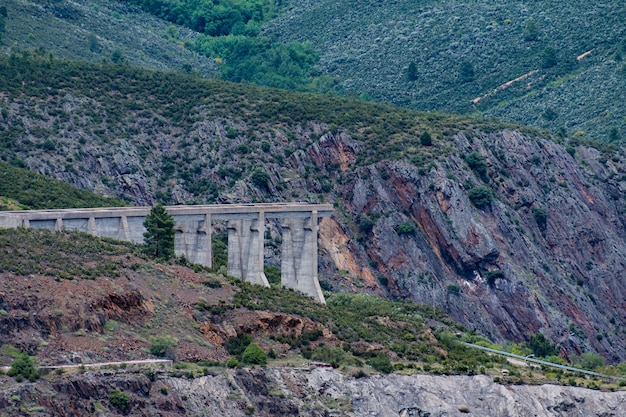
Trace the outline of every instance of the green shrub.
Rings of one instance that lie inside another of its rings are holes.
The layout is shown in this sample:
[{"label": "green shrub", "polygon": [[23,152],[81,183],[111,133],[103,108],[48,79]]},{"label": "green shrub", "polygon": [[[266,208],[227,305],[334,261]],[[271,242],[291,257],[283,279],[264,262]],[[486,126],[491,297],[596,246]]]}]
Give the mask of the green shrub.
[{"label": "green shrub", "polygon": [[503,279],[504,277],[504,272],[500,270],[494,270],[492,271],[488,271],[485,275],[486,280],[489,285],[493,285],[497,279]]},{"label": "green shrub", "polygon": [[272,286],[279,287],[281,284],[281,271],[279,267],[273,266],[269,265],[271,266],[265,266],[264,268],[264,272],[268,281]]},{"label": "green shrub", "polygon": [[605,360],[602,356],[589,352],[584,353],[575,361],[580,368],[591,370],[595,370],[605,365]]},{"label": "green shrub", "polygon": [[263,350],[258,344],[254,343],[250,343],[250,344],[244,351],[242,357],[242,362],[246,364],[252,364],[263,365],[267,364],[267,356]]},{"label": "green shrub", "polygon": [[232,139],[237,137],[239,133],[237,129],[233,127],[228,127],[226,130],[226,135],[227,137]]},{"label": "green shrub", "polygon": [[540,32],[536,24],[533,20],[529,20],[526,24],[523,32],[525,41],[534,41],[538,39],[540,35]]},{"label": "green shrub", "polygon": [[376,356],[371,358],[369,362],[370,366],[379,372],[387,374],[393,372],[394,368],[386,354],[380,353]]},{"label": "green shrub", "polygon": [[538,226],[541,230],[545,230],[547,225],[547,212],[545,209],[538,207],[533,207],[532,211],[536,222]]},{"label": "green shrub", "polygon": [[483,180],[487,180],[487,163],[485,157],[479,153],[475,151],[473,151],[464,158],[469,167]]},{"label": "green shrub", "polygon": [[267,189],[269,185],[269,180],[270,178],[268,173],[263,170],[259,168],[254,171],[251,176],[252,183],[259,188],[263,189]]},{"label": "green shrub", "polygon": [[432,138],[431,134],[427,131],[424,131],[420,136],[420,141],[421,145],[426,146],[431,146],[432,144]]},{"label": "green shrub", "polygon": [[217,279],[212,279],[202,282],[203,285],[213,289],[221,288],[222,287],[222,283]]},{"label": "green shrub", "polygon": [[13,377],[20,383],[23,379],[27,379],[32,382],[36,381],[39,377],[39,372],[35,369],[33,359],[25,353],[21,353],[16,359],[14,359],[8,372],[7,373],[8,376]]},{"label": "green shrub", "polygon": [[539,357],[546,357],[557,353],[555,345],[541,333],[537,333],[530,337],[528,342],[528,346],[535,355]]},{"label": "green shrub", "polygon": [[411,62],[408,66],[407,71],[407,79],[410,81],[416,81],[418,78],[418,73],[417,66],[415,62]]},{"label": "green shrub", "polygon": [[400,235],[406,235],[413,234],[415,233],[417,229],[414,223],[415,222],[413,222],[409,220],[398,225],[397,229],[397,233]]},{"label": "green shrub", "polygon": [[462,83],[466,83],[470,82],[474,80],[475,73],[473,65],[468,61],[463,61],[459,66],[458,73],[459,79]]},{"label": "green shrub", "polygon": [[227,360],[226,365],[229,368],[236,368],[240,366],[240,364],[238,360],[234,357],[231,357]]},{"label": "green shrub", "polygon": [[178,343],[178,339],[169,335],[165,335],[161,336],[154,337],[150,339],[150,353],[155,356],[160,357],[173,357],[173,349]]},{"label": "green shrub", "polygon": [[129,410],[130,406],[130,399],[129,395],[125,393],[118,390],[112,390],[109,394],[109,403],[123,413],[125,413]]},{"label": "green shrub", "polygon": [[541,64],[542,68],[547,69],[556,66],[558,62],[557,54],[554,48],[548,46],[542,51],[541,56]]},{"label": "green shrub", "polygon": [[460,295],[460,293],[461,291],[459,286],[455,284],[449,284],[446,288],[448,294],[455,295]]},{"label": "green shrub", "polygon": [[242,333],[234,337],[227,339],[225,346],[225,348],[229,354],[240,357],[245,350],[252,342],[252,337],[248,334]]},{"label": "green shrub", "polygon": [[338,368],[344,361],[346,357],[346,352],[342,348],[338,347],[329,347],[321,343],[313,352],[311,356],[311,359],[322,362],[327,363],[333,366],[334,368]]},{"label": "green shrub", "polygon": [[493,193],[491,189],[485,186],[479,186],[469,191],[468,196],[473,205],[479,208],[484,208],[490,205],[493,200]]}]

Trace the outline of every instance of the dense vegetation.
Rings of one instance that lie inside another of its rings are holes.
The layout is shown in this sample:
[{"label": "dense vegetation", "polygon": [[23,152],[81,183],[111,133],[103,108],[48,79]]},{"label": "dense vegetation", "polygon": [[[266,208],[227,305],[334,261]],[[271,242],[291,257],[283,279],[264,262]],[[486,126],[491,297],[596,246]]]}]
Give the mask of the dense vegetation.
[{"label": "dense vegetation", "polygon": [[[625,18],[622,4],[616,0],[600,3],[587,1],[562,3],[552,0],[522,5],[502,0],[494,2],[479,1],[469,3],[455,0],[443,7],[436,1],[383,3],[371,0],[362,2],[306,1],[277,2],[266,0],[185,1],[181,0],[104,0],[96,5],[50,1],[42,10],[35,1],[9,0],[5,44],[18,49],[39,49],[60,56],[100,62],[128,63],[149,68],[167,68],[213,77],[218,71],[223,79],[257,83],[270,86],[320,92],[332,91],[429,111],[451,111],[512,121],[549,129],[557,134],[618,143],[626,137],[624,111],[620,104],[624,91],[626,39],[621,23]],[[28,25],[34,12],[41,13],[41,25]],[[93,30],[86,34],[83,26]]]},{"label": "dense vegetation", "polygon": [[198,1],[162,0],[126,0],[131,3],[140,6],[143,10],[169,22],[186,27],[200,34],[193,43],[188,41],[185,46],[213,59],[219,64],[222,78],[229,81],[240,82],[250,82],[267,86],[299,90],[316,88],[322,85],[318,82],[312,85],[311,71],[318,58],[310,43],[292,42],[283,44],[273,42],[268,38],[259,35],[261,25],[276,15],[282,3],[269,0],[255,0],[247,1],[225,0],[214,1],[202,0]]},{"label": "dense vegetation", "polygon": [[[5,162],[0,162],[0,195],[16,201],[22,205],[16,207],[0,203],[0,209],[44,209],[67,208],[96,207],[110,207],[127,205],[120,199],[99,196],[90,192],[72,187],[61,181],[20,168],[15,167]],[[18,159],[11,162],[22,164]]]},{"label": "dense vegetation", "polygon": [[144,10],[170,22],[186,26],[198,32],[213,36],[224,36],[232,33],[236,34],[247,33],[254,35],[258,34],[258,25],[266,21],[266,15],[273,16],[274,2],[267,0],[250,0],[246,1],[228,0],[198,0],[194,1],[186,0],[126,0],[127,2],[141,6]]}]

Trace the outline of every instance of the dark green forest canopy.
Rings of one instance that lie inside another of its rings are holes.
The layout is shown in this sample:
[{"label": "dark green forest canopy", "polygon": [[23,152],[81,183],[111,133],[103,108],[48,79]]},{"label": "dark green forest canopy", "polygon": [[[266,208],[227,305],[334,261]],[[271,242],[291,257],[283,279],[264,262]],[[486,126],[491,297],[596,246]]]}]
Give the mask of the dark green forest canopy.
[{"label": "dark green forest canopy", "polygon": [[138,0],[125,0],[126,2],[140,6],[144,10],[160,18],[176,24],[185,26],[197,32],[213,36],[222,36],[230,34],[245,34],[256,35],[258,31],[258,25],[274,15],[276,7],[274,2],[270,0]]},{"label": "dark green forest canopy", "polygon": [[267,0],[140,0],[126,0],[126,2],[139,6],[145,11],[174,24],[184,26],[201,34],[193,43],[189,42],[185,43],[186,47],[214,59],[220,66],[221,77],[226,80],[237,82],[249,82],[272,87],[299,90],[326,90],[331,87],[323,87],[333,82],[329,80],[321,81],[319,77],[312,77],[312,68],[319,58],[309,42],[274,43],[265,37],[259,36],[259,26],[273,17],[282,6],[282,2]]}]

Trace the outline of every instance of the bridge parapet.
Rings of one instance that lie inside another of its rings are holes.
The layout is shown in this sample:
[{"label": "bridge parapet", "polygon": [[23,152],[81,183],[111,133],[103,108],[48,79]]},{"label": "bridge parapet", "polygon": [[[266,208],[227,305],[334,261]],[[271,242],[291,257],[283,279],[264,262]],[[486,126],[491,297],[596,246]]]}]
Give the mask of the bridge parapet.
[{"label": "bridge parapet", "polygon": [[[266,219],[280,219],[282,228],[281,285],[307,294],[321,303],[326,303],[317,277],[317,239],[319,218],[331,216],[334,208],[329,204],[283,203],[266,203],[262,204],[240,204],[177,206],[165,206],[166,211],[173,216],[175,223],[175,252],[177,256],[184,256],[191,262],[211,267],[213,263],[212,244],[212,222],[225,220],[228,233],[228,274],[248,282],[270,287],[264,272],[264,236]],[[143,244],[145,230],[143,223],[152,207],[117,207],[113,208],[102,208],[14,211],[0,212],[0,228],[29,228],[80,231],[100,237],[105,237]]]}]

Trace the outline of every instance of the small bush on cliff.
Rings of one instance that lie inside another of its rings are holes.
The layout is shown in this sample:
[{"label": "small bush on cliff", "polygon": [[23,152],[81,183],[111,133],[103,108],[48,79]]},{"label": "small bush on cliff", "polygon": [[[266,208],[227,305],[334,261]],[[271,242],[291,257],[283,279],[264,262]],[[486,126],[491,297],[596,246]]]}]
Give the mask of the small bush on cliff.
[{"label": "small bush on cliff", "polygon": [[338,347],[329,347],[321,343],[313,352],[311,356],[311,359],[329,364],[335,368],[337,368],[345,361],[346,357],[346,352],[342,348]]},{"label": "small bush on cliff", "polygon": [[118,390],[112,390],[109,395],[109,403],[123,413],[125,413],[129,410],[130,406],[130,399],[129,395],[125,393]]},{"label": "small bush on cliff", "polygon": [[227,360],[226,365],[229,368],[236,368],[240,366],[240,364],[238,360],[234,357],[232,357]]},{"label": "small bush on cliff", "polygon": [[22,380],[27,379],[32,382],[36,381],[39,377],[39,373],[34,366],[33,359],[25,353],[21,353],[12,363],[7,375],[15,378],[19,382],[24,381]]},{"label": "small bush on cliff", "polygon": [[174,355],[173,349],[178,343],[178,339],[168,335],[154,337],[150,339],[150,353],[158,357],[168,357],[172,358]]},{"label": "small bush on cliff", "polygon": [[246,364],[252,364],[263,365],[267,364],[267,356],[263,350],[258,344],[254,343],[250,343],[243,353],[242,358],[242,362]]},{"label": "small bush on cliff", "polygon": [[478,208],[484,208],[490,205],[493,200],[493,193],[490,188],[484,186],[480,186],[475,188],[470,191],[468,195],[471,202]]},{"label": "small bush on cliff", "polygon": [[397,233],[400,235],[408,235],[412,234],[416,232],[416,228],[415,224],[411,221],[410,220],[405,222],[398,225],[397,229]]},{"label": "small bush on cliff", "polygon": [[484,156],[479,153],[475,151],[469,154],[464,158],[469,167],[482,179],[486,181],[488,180],[487,173],[487,164]]},{"label": "small bush on cliff", "polygon": [[254,185],[261,189],[268,189],[269,185],[269,181],[270,179],[269,174],[265,171],[259,168],[254,171],[251,175],[251,179]]},{"label": "small bush on cliff", "polygon": [[229,338],[224,346],[228,353],[241,359],[241,356],[245,350],[252,342],[252,337],[248,334],[241,333],[235,337]]},{"label": "small bush on cliff", "polygon": [[500,270],[494,270],[492,271],[488,271],[485,276],[486,280],[489,285],[493,285],[497,279],[503,279],[504,277],[504,272]]},{"label": "small bush on cliff", "polygon": [[533,210],[534,217],[537,224],[540,229],[540,230],[545,231],[547,224],[547,212],[545,209],[538,207],[533,207],[532,212]]}]

